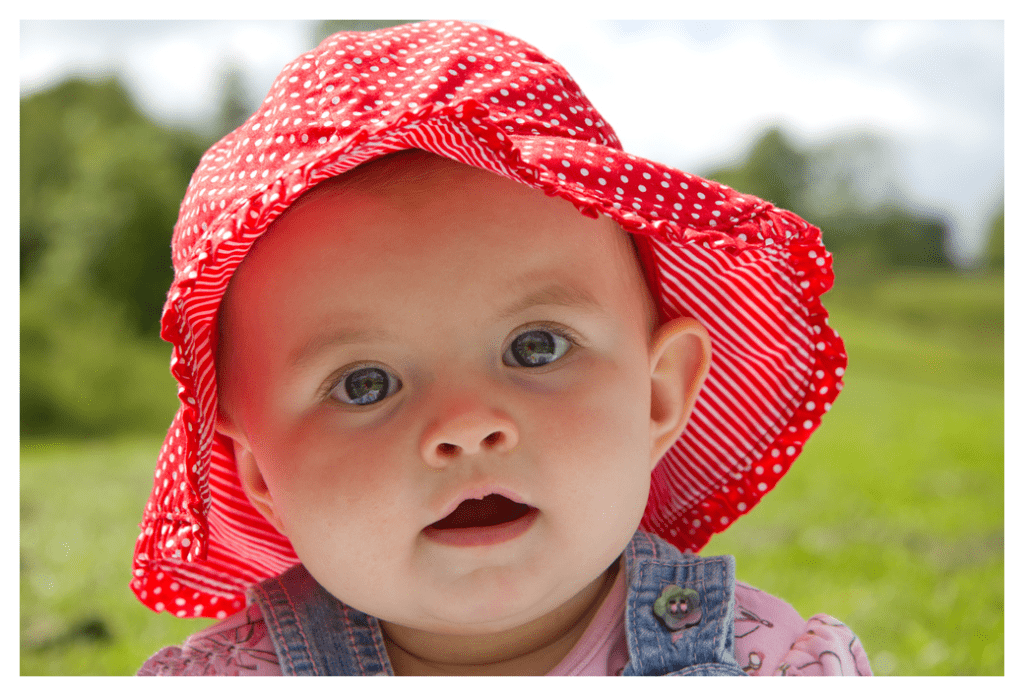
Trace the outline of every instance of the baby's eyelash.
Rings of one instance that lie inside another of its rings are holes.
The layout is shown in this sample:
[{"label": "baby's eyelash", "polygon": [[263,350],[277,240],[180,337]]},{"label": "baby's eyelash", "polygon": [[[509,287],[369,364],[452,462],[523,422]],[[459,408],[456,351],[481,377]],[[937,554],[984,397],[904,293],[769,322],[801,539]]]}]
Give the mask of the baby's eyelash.
[{"label": "baby's eyelash", "polygon": [[567,327],[559,324],[553,324],[545,322],[531,323],[514,331],[516,336],[526,332],[539,330],[546,331],[561,337],[573,344],[574,346],[578,346],[582,345],[582,338],[577,334]]}]

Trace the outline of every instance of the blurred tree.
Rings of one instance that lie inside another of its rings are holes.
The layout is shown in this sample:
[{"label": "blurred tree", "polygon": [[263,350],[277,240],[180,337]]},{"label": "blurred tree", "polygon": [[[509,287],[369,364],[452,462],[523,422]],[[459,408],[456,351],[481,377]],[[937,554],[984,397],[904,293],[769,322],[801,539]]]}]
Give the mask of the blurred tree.
[{"label": "blurred tree", "polygon": [[217,139],[229,133],[242,124],[255,112],[259,105],[258,99],[253,99],[246,85],[244,73],[236,63],[229,63],[221,71],[218,90],[222,95],[214,126],[214,137]]},{"label": "blurred tree", "polygon": [[838,135],[810,148],[807,153],[807,185],[800,195],[800,204],[809,216],[816,218],[823,216],[833,218],[849,214],[859,215],[869,211],[879,211],[883,206],[902,203],[907,199],[898,182],[901,178],[900,167],[894,147],[890,140],[874,132],[859,131]]},{"label": "blurred tree", "polygon": [[1000,202],[998,213],[993,218],[989,226],[989,236],[984,257],[984,263],[985,267],[1002,271],[1004,268],[1004,255],[1005,251],[1004,246],[1004,203]]},{"label": "blurred tree", "polygon": [[835,257],[837,267],[851,272],[872,274],[883,273],[892,268],[916,267],[921,268],[948,268],[952,266],[946,254],[944,241],[948,232],[945,222],[920,216],[896,205],[886,205],[877,210],[819,217],[812,220],[822,228],[826,245]]},{"label": "blurred tree", "polygon": [[130,327],[153,337],[158,331],[160,310],[172,276],[168,244],[186,183],[204,148],[195,134],[168,130],[150,121],[133,103],[124,87],[114,79],[95,82],[73,79],[21,100],[20,163],[21,286],[24,293],[39,285],[95,292],[121,308]]},{"label": "blurred tree", "polygon": [[20,159],[21,421],[23,433],[95,434],[112,430],[150,428],[165,424],[174,410],[167,375],[168,348],[158,340],[160,310],[172,277],[168,242],[184,189],[204,147],[197,135],[159,127],[139,111],[120,82],[110,79],[95,82],[73,79],[20,100]]},{"label": "blurred tree", "polygon": [[805,217],[821,228],[826,245],[834,255],[836,272],[851,280],[870,281],[888,269],[903,267],[952,267],[945,250],[946,224],[939,219],[919,215],[906,207],[905,197],[898,187],[899,173],[891,145],[883,137],[869,133],[856,133],[832,139],[806,151],[798,149],[779,127],[767,130],[752,146],[745,160],[738,164],[710,172],[706,176],[762,198]]},{"label": "blurred tree", "polygon": [[774,127],[766,131],[753,145],[744,162],[733,167],[720,169],[709,174],[708,178],[725,183],[739,191],[749,193],[769,201],[782,208],[800,213],[802,193],[808,188],[808,164],[806,155],[796,148],[780,128]]}]

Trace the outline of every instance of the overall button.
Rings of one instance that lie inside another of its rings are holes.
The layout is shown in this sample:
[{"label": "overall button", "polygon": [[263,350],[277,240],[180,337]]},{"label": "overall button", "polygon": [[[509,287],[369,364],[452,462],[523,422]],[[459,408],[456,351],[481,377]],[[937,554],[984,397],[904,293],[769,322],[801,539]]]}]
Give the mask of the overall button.
[{"label": "overall button", "polygon": [[699,594],[696,590],[689,588],[682,588],[676,585],[667,585],[653,605],[654,614],[671,632],[695,626],[701,621],[702,613]]}]

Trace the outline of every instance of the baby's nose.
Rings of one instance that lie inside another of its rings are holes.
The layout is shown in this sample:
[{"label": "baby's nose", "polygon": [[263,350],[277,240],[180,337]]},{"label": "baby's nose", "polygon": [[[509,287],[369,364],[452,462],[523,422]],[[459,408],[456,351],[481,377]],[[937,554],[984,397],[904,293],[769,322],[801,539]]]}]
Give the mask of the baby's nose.
[{"label": "baby's nose", "polygon": [[421,455],[428,465],[441,468],[448,465],[458,458],[488,452],[500,453],[511,451],[518,442],[518,430],[511,418],[497,411],[482,407],[459,410],[437,421],[425,432],[421,447]]}]

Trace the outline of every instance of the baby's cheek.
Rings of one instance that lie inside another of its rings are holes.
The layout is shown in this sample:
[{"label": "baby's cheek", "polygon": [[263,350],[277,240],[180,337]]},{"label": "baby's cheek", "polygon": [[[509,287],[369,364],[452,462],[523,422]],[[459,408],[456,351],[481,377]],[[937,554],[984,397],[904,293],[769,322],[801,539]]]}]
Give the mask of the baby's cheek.
[{"label": "baby's cheek", "polygon": [[645,369],[645,364],[634,363],[625,365],[606,364],[592,372],[592,379],[584,403],[595,419],[600,420],[600,427],[595,423],[595,427],[606,428],[610,436],[631,440],[639,436],[646,437],[649,432],[650,408],[650,379]]},{"label": "baby's cheek", "polygon": [[283,468],[278,482],[292,491],[292,497],[308,507],[326,510],[356,509],[395,484],[395,453],[390,451],[394,441],[367,433],[338,432],[337,428],[309,426],[297,430],[293,436],[281,444]]},{"label": "baby's cheek", "polygon": [[596,362],[588,366],[586,378],[552,403],[542,417],[546,434],[550,439],[573,451],[588,454],[596,465],[602,460],[618,462],[644,454],[649,447],[649,391],[645,391],[643,384],[623,370]]}]

